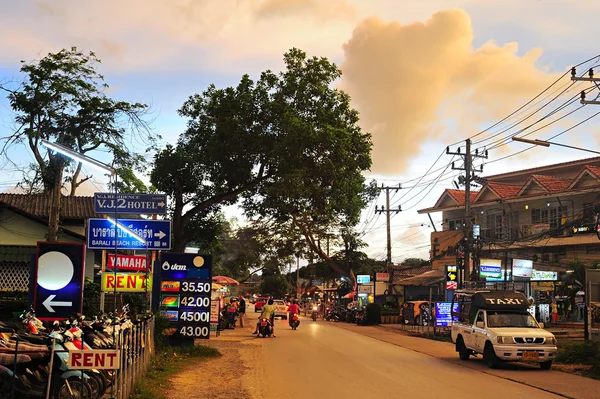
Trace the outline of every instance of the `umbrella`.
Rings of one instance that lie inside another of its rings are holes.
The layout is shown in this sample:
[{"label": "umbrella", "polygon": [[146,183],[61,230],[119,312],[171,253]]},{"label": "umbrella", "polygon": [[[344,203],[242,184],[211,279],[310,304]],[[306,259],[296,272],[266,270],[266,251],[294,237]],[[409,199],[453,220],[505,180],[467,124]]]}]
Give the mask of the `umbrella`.
[{"label": "umbrella", "polygon": [[240,283],[236,280],[232,278],[225,276],[213,276],[212,279],[213,282],[218,284],[225,285],[239,285]]}]

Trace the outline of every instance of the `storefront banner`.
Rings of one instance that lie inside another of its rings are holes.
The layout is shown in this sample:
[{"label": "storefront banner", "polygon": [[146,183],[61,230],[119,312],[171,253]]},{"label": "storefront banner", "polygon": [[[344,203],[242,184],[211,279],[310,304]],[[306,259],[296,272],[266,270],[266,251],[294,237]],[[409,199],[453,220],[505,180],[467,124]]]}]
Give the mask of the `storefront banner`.
[{"label": "storefront banner", "polygon": [[499,279],[502,275],[501,260],[497,259],[480,259],[480,277],[486,278],[490,277]]},{"label": "storefront banner", "polygon": [[531,278],[533,269],[533,260],[513,259],[513,276],[518,277]]},{"label": "storefront banner", "polygon": [[557,281],[558,279],[557,272],[551,271],[539,271],[534,269],[533,268],[531,277],[531,281]]}]

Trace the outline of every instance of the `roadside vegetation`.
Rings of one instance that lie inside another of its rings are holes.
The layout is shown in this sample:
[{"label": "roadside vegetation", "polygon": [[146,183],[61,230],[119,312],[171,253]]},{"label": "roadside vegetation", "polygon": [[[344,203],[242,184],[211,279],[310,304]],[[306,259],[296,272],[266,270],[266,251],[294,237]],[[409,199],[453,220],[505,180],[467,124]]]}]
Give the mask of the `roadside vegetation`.
[{"label": "roadside vegetation", "polygon": [[566,344],[559,347],[559,351],[555,360],[561,370],[562,369],[561,365],[569,365],[574,367],[566,371],[578,372],[583,375],[597,379],[600,379],[600,341],[594,341],[592,342],[578,342]]},{"label": "roadside vegetation", "polygon": [[162,333],[169,322],[163,317],[157,315],[155,331],[155,353],[152,357],[149,367],[145,375],[137,381],[130,399],[169,399],[170,378],[175,374],[182,371],[182,369],[195,365],[199,361],[220,357],[221,353],[218,350],[208,346],[200,345],[181,347],[172,346],[168,344],[166,338]]}]

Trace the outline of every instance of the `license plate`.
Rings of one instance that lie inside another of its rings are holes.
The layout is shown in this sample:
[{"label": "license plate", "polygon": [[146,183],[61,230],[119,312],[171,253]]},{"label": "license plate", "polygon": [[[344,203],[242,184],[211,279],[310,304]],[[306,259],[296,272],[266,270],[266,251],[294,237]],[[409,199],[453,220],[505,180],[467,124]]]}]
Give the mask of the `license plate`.
[{"label": "license plate", "polygon": [[261,326],[265,326],[268,324],[265,322],[261,322]]},{"label": "license plate", "polygon": [[539,353],[537,352],[523,352],[522,355],[522,360],[527,361],[538,361],[539,359]]}]

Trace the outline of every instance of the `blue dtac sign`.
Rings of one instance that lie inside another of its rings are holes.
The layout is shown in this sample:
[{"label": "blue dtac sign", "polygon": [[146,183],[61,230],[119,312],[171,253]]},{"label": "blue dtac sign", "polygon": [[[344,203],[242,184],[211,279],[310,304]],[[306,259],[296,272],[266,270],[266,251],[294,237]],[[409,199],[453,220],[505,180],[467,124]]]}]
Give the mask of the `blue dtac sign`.
[{"label": "blue dtac sign", "polygon": [[[116,229],[117,239],[115,242],[115,227],[113,222],[108,219],[88,219],[87,242],[88,249],[115,249],[116,245],[118,249],[159,250],[167,250],[171,248],[171,220],[130,219],[118,219],[118,225]],[[131,235],[121,226],[123,226],[139,235],[144,240],[141,240]]]}]

